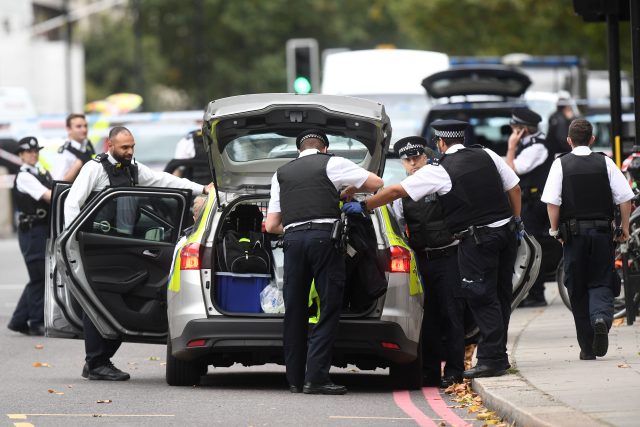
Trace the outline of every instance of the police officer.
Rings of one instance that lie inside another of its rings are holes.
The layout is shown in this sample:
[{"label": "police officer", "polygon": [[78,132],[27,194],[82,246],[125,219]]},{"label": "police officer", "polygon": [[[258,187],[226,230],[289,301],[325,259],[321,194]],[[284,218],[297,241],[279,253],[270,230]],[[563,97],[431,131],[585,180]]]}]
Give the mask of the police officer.
[{"label": "police officer", "polygon": [[[353,194],[353,190],[374,191],[383,185],[382,179],[343,158],[326,154],[329,143],[327,135],[318,129],[310,129],[301,133],[296,139],[296,145],[300,153],[298,158],[279,168],[272,178],[271,195],[266,222],[266,230],[271,233],[284,233],[284,295],[285,308],[283,338],[287,379],[292,393],[345,395],[346,387],[332,383],[329,376],[332,357],[332,348],[340,316],[345,282],[345,260],[331,240],[331,231],[340,216],[339,189],[348,185],[347,194]],[[312,279],[320,299],[320,318],[308,338],[308,317],[307,306]]]},{"label": "police officer", "polygon": [[[544,249],[542,253],[542,263],[548,263],[553,261],[558,243],[548,235],[549,223],[545,205],[540,199],[552,163],[554,159],[547,145],[544,133],[538,130],[538,125],[542,119],[540,115],[527,108],[513,108],[512,113],[511,123],[512,132],[508,140],[508,148],[506,156],[506,163],[519,175],[522,198],[522,211],[521,215],[528,232],[534,236]],[[525,299],[520,303],[519,307],[541,307],[547,305],[544,294],[545,271],[549,271],[549,267],[543,267]]]},{"label": "police officer", "polygon": [[211,178],[207,157],[204,146],[204,141],[202,129],[197,129],[190,132],[177,143],[173,159],[172,161],[193,159],[193,161],[185,166],[183,165],[172,171],[175,176],[183,177],[189,171],[188,175],[193,181],[204,184],[210,182]]},{"label": "police officer", "polygon": [[91,142],[87,139],[88,131],[88,127],[86,117],[82,114],[69,114],[65,120],[68,138],[59,149],[57,158],[52,172],[53,180],[72,182],[77,176],[83,164],[89,161],[95,154],[95,150]]},{"label": "police officer", "polygon": [[29,281],[24,290],[8,325],[10,330],[29,335],[44,335],[44,297],[45,275],[45,244],[48,237],[48,217],[51,194],[52,180],[50,174],[37,166],[40,148],[36,137],[26,137],[19,141],[18,154],[23,163],[14,182],[13,192],[14,200],[18,213],[18,233],[19,245],[26,264],[29,276]]},{"label": "police officer", "polygon": [[[477,351],[478,362],[475,367],[462,373],[464,378],[471,378],[503,375],[510,366],[506,352],[506,345],[512,295],[512,277],[517,245],[516,236],[524,232],[520,217],[521,199],[518,177],[499,155],[488,149],[477,146],[464,147],[464,136],[468,123],[455,120],[443,120],[432,123],[438,149],[444,154],[437,165],[427,165],[398,184],[387,187],[372,197],[360,203],[362,209],[370,209],[381,206],[398,198],[409,196],[415,201],[433,193],[437,194],[441,202],[448,228],[460,242],[458,246],[458,258],[462,291],[480,331],[480,340]],[[342,209],[352,209],[355,202],[350,202]]]},{"label": "police officer", "polygon": [[[72,222],[91,193],[100,191],[107,187],[127,187],[139,185],[146,186],[183,188],[192,190],[195,195],[208,192],[208,188],[196,183],[165,173],[157,173],[133,159],[135,141],[133,136],[127,128],[119,126],[111,129],[109,133],[108,144],[108,152],[100,154],[92,161],[85,164],[80,171],[70,190],[65,203],[64,216],[65,228]],[[91,380],[113,380],[117,381],[129,379],[130,375],[116,368],[110,360],[121,344],[121,339],[113,340],[103,338],[85,313],[83,315],[83,323],[86,357],[86,363],[83,369],[82,376]]]},{"label": "police officer", "polygon": [[[621,242],[627,240],[629,235],[629,218],[633,193],[622,173],[608,157],[591,151],[590,146],[595,141],[592,125],[585,119],[576,119],[570,124],[567,142],[572,147],[572,151],[556,159],[552,165],[542,198],[547,205],[551,227],[549,233],[563,241],[565,282],[569,295],[576,328],[581,360],[590,360],[606,355],[608,347],[608,331],[612,324],[614,296],[620,291],[616,287],[614,264],[614,239]],[[621,233],[615,237],[612,232],[612,225],[614,205],[619,205],[621,216]]]},{"label": "police officer", "polygon": [[568,130],[571,121],[575,118],[575,114],[570,102],[566,95],[558,99],[556,110],[548,119],[548,140],[552,155],[559,153],[571,152],[571,149],[567,142]]},{"label": "police officer", "polygon": [[[410,197],[395,200],[392,206],[394,214],[401,226],[408,228],[408,240],[410,247],[416,252],[419,269],[424,283],[424,313],[422,325],[422,341],[424,385],[446,388],[455,383],[461,383],[464,369],[464,300],[461,293],[457,254],[457,241],[447,229],[442,208],[436,194],[430,194],[414,202]],[[427,164],[438,164],[437,154],[426,146],[426,140],[418,136],[411,136],[398,140],[394,146],[394,150],[399,156],[408,175],[412,175]],[[441,379],[441,365],[442,355],[445,361],[444,374]],[[446,339],[446,348],[443,348],[443,335]]]}]

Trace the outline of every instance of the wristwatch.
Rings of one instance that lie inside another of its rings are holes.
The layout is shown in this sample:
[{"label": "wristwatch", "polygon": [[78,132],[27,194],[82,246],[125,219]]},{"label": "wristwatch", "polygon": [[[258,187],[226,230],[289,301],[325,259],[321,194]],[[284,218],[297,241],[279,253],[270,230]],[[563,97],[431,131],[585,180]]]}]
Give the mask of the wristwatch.
[{"label": "wristwatch", "polygon": [[548,230],[550,236],[556,238],[556,239],[559,238],[559,230],[557,229],[553,230],[555,229],[550,228],[549,231]]}]

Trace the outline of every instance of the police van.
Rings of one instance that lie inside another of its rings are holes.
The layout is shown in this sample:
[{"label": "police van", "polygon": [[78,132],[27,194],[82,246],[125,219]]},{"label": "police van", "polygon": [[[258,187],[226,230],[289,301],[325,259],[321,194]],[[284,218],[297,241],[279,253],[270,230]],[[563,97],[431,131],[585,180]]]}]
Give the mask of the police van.
[{"label": "police van", "polygon": [[[216,185],[190,232],[176,244],[188,219],[191,195],[183,190],[139,187],[106,189],[89,201],[68,229],[63,229],[63,205],[69,185],[55,185],[52,204],[51,235],[48,243],[45,317],[46,335],[52,337],[82,338],[81,315],[83,309],[105,338],[121,337],[124,341],[167,344],[166,380],[169,385],[195,385],[210,367],[227,367],[239,362],[246,366],[284,362],[282,337],[283,313],[277,306],[266,306],[259,296],[267,289],[277,296],[282,290],[282,249],[277,237],[263,232],[272,174],[280,167],[296,157],[295,136],[306,128],[322,128],[342,156],[381,176],[391,135],[390,121],[382,104],[357,98],[324,95],[256,94],[213,100],[204,112],[203,139]],[[381,207],[362,219],[368,248],[351,239],[345,255],[352,268],[347,277],[343,310],[333,353],[333,366],[354,365],[363,370],[388,367],[395,387],[420,388],[422,379],[421,334],[423,295],[415,258],[387,207]],[[514,274],[515,306],[525,295],[537,275],[540,261],[538,244],[527,236],[521,244]],[[119,227],[115,206],[125,202],[135,213],[135,224],[126,231]],[[310,328],[317,319],[317,301],[311,293],[309,304]],[[369,283],[377,280],[382,285],[372,290]],[[231,255],[241,246],[241,256]],[[373,256],[361,256],[363,249]]]}]

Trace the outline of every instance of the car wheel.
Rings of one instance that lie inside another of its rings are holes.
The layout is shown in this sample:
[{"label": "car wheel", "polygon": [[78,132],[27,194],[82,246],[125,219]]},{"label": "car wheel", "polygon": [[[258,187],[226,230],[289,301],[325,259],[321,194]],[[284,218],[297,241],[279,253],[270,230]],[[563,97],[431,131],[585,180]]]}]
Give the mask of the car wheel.
[{"label": "car wheel", "polygon": [[207,373],[207,365],[201,362],[195,361],[185,361],[175,358],[172,354],[171,340],[168,336],[167,343],[166,374],[166,381],[169,386],[190,386],[199,385],[201,376]]},{"label": "car wheel", "polygon": [[411,362],[403,364],[399,363],[392,363],[390,366],[390,375],[392,386],[396,389],[416,390],[422,388],[423,376],[423,366],[422,345],[421,341],[418,345],[416,359]]}]

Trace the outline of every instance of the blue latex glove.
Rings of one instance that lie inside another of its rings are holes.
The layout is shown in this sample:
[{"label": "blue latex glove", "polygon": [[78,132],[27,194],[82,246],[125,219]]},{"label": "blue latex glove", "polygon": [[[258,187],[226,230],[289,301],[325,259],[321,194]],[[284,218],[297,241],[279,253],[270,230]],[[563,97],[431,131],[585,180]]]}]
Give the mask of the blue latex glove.
[{"label": "blue latex glove", "polygon": [[524,237],[525,231],[524,224],[521,218],[522,217],[514,217],[516,229],[515,227],[515,229],[517,240],[520,241]]},{"label": "blue latex glove", "polygon": [[347,214],[353,215],[362,214],[363,212],[362,206],[361,206],[360,202],[354,201],[350,202],[348,202],[343,204],[342,209],[343,212]]}]

